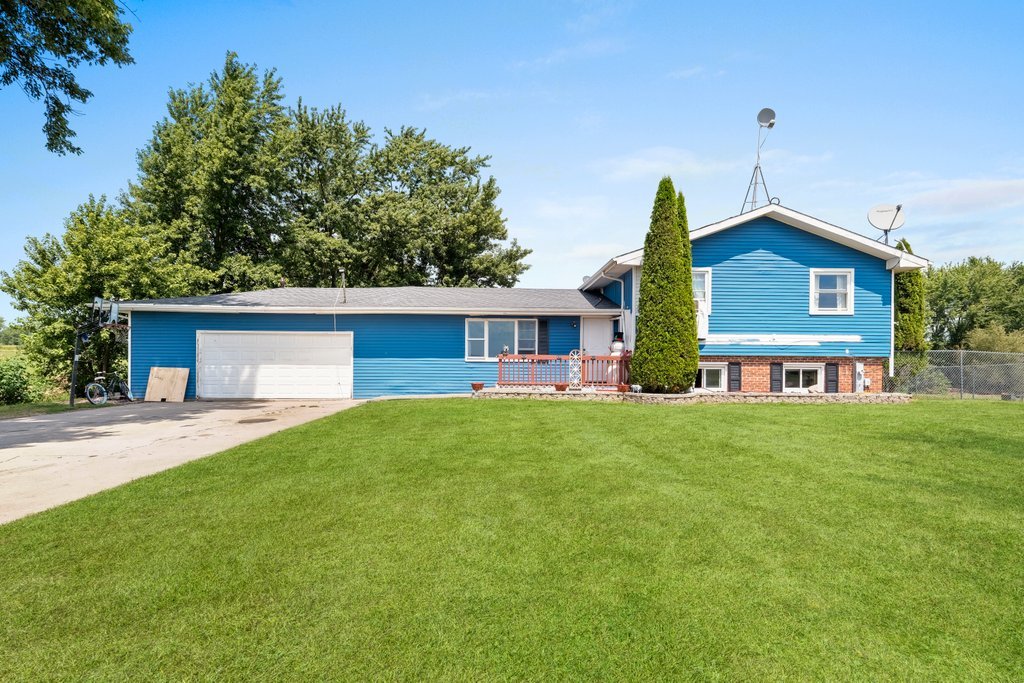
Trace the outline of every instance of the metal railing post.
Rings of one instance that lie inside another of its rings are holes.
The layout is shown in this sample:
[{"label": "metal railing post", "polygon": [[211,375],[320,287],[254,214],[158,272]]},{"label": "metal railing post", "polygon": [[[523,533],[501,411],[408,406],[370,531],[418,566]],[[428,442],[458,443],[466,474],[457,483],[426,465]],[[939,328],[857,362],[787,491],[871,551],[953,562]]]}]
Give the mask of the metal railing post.
[{"label": "metal railing post", "polygon": [[959,351],[959,376],[960,380],[959,385],[959,392],[961,401],[964,397],[964,350],[961,348]]}]

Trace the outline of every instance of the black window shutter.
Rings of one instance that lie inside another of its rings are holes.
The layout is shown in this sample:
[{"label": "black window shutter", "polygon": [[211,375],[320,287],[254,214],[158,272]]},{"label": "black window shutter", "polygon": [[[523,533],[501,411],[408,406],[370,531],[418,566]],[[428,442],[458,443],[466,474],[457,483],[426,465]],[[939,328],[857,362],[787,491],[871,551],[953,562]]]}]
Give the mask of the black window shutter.
[{"label": "black window shutter", "polygon": [[549,336],[548,321],[544,319],[538,320],[537,333],[537,353],[541,355],[545,355],[549,353]]},{"label": "black window shutter", "polygon": [[783,363],[772,363],[770,367],[770,390],[777,393],[783,391]]},{"label": "black window shutter", "polygon": [[742,367],[740,362],[730,362],[728,365],[728,392],[737,392],[741,391],[742,381]]},{"label": "black window shutter", "polygon": [[839,393],[839,365],[836,363],[827,363],[825,366],[825,382],[824,384],[826,393]]}]

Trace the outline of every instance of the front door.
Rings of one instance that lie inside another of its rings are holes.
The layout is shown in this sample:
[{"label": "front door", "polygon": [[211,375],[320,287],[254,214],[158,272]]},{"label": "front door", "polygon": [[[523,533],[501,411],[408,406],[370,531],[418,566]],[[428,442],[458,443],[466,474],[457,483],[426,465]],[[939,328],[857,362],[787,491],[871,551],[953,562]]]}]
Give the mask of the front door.
[{"label": "front door", "polygon": [[608,355],[613,336],[613,320],[604,318],[582,318],[581,333],[581,352],[585,355]]}]

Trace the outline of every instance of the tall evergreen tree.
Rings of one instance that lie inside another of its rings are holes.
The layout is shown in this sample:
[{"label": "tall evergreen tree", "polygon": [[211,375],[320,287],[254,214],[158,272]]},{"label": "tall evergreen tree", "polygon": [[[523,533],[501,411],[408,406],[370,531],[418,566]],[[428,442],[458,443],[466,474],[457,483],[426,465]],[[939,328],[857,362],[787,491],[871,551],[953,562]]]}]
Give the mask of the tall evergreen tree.
[{"label": "tall evergreen tree", "polygon": [[685,291],[683,322],[685,329],[683,340],[684,376],[689,379],[683,384],[688,388],[693,386],[697,374],[699,362],[699,347],[697,325],[696,305],[693,294],[692,269],[692,247],[689,234],[687,213],[684,194],[679,191],[676,200],[679,227],[682,246],[682,254],[684,271]]},{"label": "tall evergreen tree", "polygon": [[[631,367],[632,380],[650,392],[679,392],[692,386],[693,374],[688,369],[686,336],[689,329],[695,324],[692,317],[692,283],[683,259],[683,250],[676,193],[670,178],[666,177],[660,181],[652,211],[650,228],[645,239],[643,268],[641,280],[636,342]],[[690,299],[690,308],[685,304]],[[691,315],[687,319],[687,309]]]},{"label": "tall evergreen tree", "polygon": [[[922,352],[928,348],[925,339],[925,286],[923,273],[918,269],[895,274],[895,297],[896,301],[894,338],[896,351]],[[900,239],[895,246],[909,254],[913,253],[907,239]]]}]

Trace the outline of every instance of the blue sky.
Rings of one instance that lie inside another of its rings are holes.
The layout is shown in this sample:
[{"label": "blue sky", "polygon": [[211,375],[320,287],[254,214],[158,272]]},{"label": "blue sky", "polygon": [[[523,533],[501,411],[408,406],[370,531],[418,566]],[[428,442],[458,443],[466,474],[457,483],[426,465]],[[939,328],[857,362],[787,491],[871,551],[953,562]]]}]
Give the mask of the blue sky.
[{"label": "blue sky", "polygon": [[[1024,106],[1024,3],[813,3],[471,2],[170,2],[127,0],[134,10],[133,67],[82,70],[81,81],[96,94],[73,121],[84,156],[56,157],[43,148],[41,107],[15,87],[0,90],[0,269],[11,269],[21,256],[25,235],[61,231],[63,218],[91,193],[116,195],[136,173],[135,155],[164,111],[167,89],[203,80],[232,49],[245,61],[279,69],[289,99],[322,106],[340,103],[375,130],[406,125],[424,127],[437,139],[492,156],[491,170],[503,191],[500,201],[511,234],[533,250],[524,286],[573,286],[611,255],[642,245],[657,181],[667,173],[686,194],[692,228],[739,213],[753,163],[758,109],[773,106],[779,119],[766,144],[763,166],[769,190],[787,206],[867,234],[874,233],[864,216],[874,203],[903,203],[908,213],[905,234],[918,252],[940,263],[974,254],[1024,261],[1024,148],[1019,123]],[[0,317],[16,316],[0,294]]]}]

